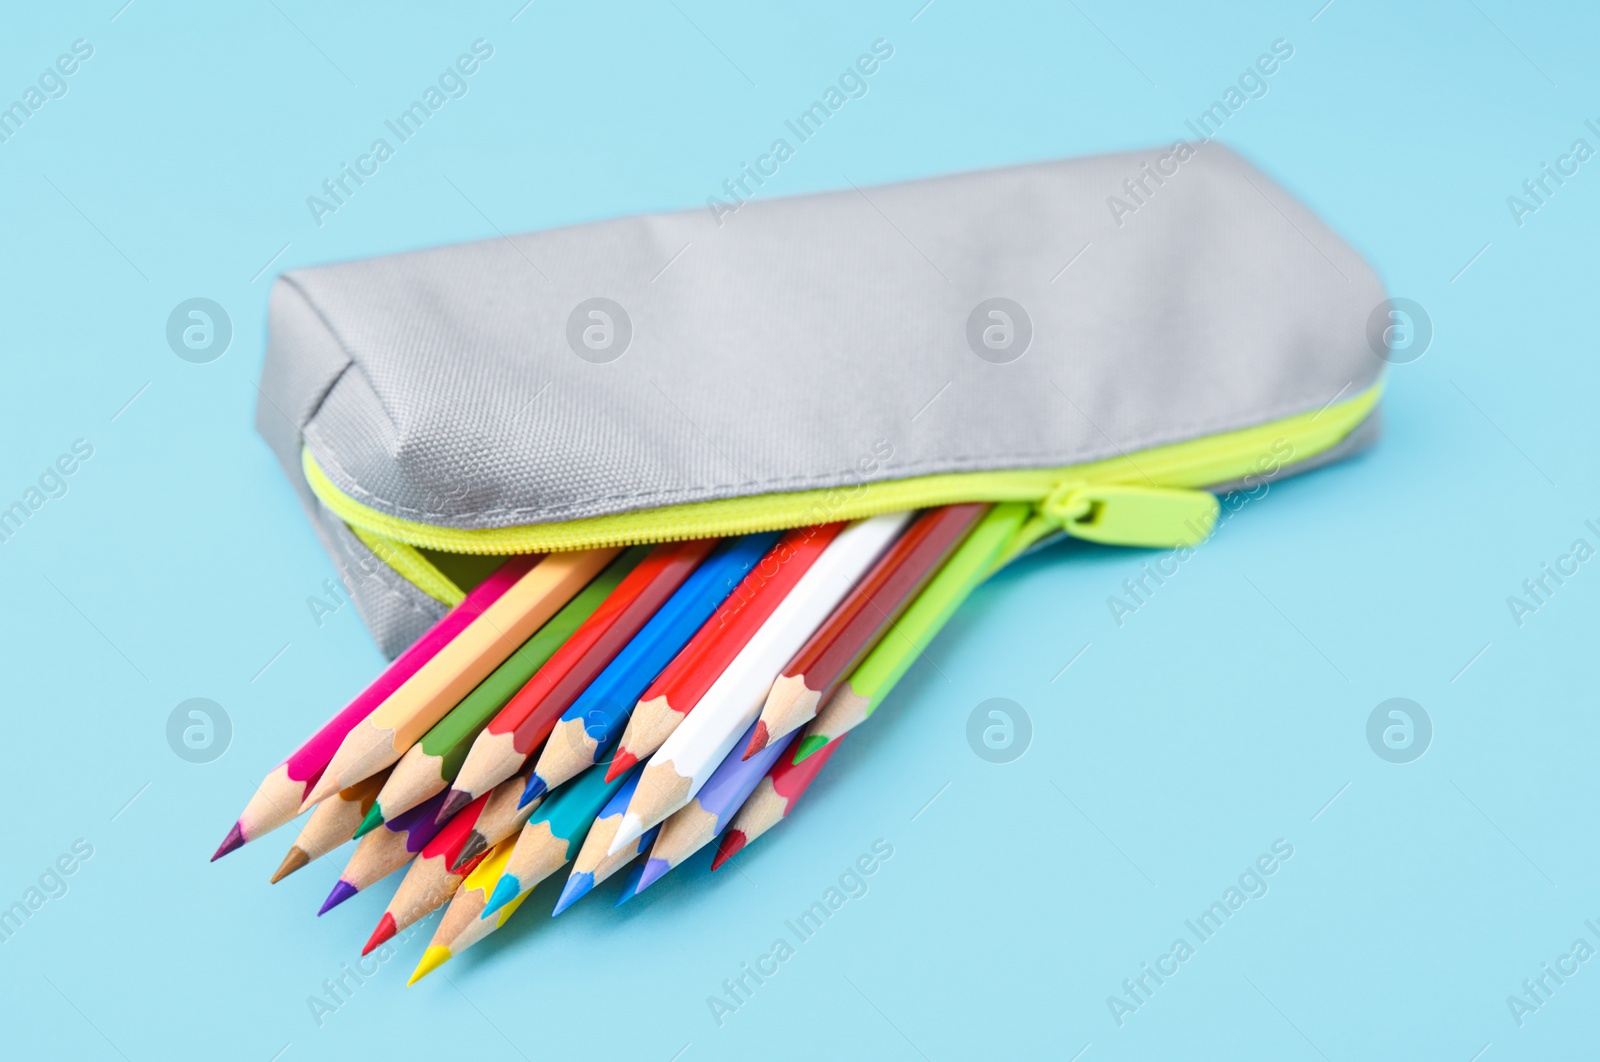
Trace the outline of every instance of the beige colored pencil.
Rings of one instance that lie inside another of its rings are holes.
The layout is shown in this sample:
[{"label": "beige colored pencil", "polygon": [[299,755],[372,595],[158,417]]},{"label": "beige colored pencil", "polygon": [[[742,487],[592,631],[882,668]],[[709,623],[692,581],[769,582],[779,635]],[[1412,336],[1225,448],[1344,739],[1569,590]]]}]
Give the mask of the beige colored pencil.
[{"label": "beige colored pencil", "polygon": [[307,806],[398,761],[404,752],[574,596],[620,552],[620,546],[579,552],[552,554],[544,558],[360,723],[344,739],[314,791],[307,797]]}]

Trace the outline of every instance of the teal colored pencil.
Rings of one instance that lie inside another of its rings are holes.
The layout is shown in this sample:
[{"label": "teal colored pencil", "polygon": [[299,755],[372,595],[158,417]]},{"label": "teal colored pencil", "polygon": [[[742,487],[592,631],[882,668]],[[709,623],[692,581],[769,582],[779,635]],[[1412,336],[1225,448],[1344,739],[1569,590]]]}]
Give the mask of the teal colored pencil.
[{"label": "teal colored pencil", "polygon": [[604,770],[590,770],[545,802],[523,827],[509,861],[480,916],[484,918],[534,888],[538,883],[574,858],[597,815],[633,772],[610,782],[604,781]]}]

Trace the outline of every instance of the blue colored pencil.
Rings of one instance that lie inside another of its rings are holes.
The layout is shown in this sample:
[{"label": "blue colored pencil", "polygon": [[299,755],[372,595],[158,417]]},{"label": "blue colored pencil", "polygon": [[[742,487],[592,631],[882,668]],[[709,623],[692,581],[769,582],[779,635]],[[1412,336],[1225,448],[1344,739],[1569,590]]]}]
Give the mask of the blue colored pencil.
[{"label": "blue colored pencil", "polygon": [[701,848],[710,843],[746,801],[798,731],[793,731],[770,743],[748,759],[743,759],[743,752],[760,724],[758,719],[725,757],[690,803],[669,817],[660,827],[660,831],[633,892],[641,892]]},{"label": "blue colored pencil", "polygon": [[622,732],[638,699],[780,537],[780,532],[762,532],[724,541],[702,564],[561,716],[544,746],[523,796],[527,802],[562,784],[597,762]]},{"label": "blue colored pencil", "polygon": [[551,915],[558,915],[617,870],[627,865],[636,855],[645,850],[657,831],[653,828],[636,843],[626,847],[615,855],[608,855],[608,850],[642,776],[642,766],[628,772],[621,788],[614,793],[591,825],[582,847],[575,859],[573,868]]}]

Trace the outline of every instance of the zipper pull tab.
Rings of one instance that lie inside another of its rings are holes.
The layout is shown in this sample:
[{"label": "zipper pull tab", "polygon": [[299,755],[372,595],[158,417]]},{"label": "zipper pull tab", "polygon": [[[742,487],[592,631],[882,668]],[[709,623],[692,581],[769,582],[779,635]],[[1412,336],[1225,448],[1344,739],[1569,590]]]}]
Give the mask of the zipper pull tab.
[{"label": "zipper pull tab", "polygon": [[1057,486],[1039,507],[1042,514],[1058,523],[1064,532],[1075,537],[1111,545],[1162,548],[1197,546],[1211,534],[1220,511],[1216,496],[1201,490],[1116,484],[1097,485],[1071,481]]}]

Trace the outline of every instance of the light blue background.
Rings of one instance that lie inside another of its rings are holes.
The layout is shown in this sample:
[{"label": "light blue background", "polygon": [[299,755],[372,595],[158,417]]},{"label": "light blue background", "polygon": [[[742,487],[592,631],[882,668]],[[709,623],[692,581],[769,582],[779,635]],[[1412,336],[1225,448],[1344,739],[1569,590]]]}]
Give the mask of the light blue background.
[{"label": "light blue background", "polygon": [[[1595,878],[1595,618],[1600,562],[1591,562],[1519,629],[1505,600],[1600,517],[1594,456],[1594,304],[1600,161],[1590,162],[1519,228],[1505,200],[1600,118],[1590,13],[1485,0],[1388,8],[1366,0],[1236,5],[899,3],[806,5],[782,14],[700,0],[630,4],[315,5],[298,0],[221,5],[12,5],[0,43],[0,102],[17,95],[78,37],[95,55],[0,151],[4,386],[0,393],[0,500],[8,504],[79,437],[95,454],[0,551],[7,749],[0,906],[14,901],[79,837],[95,854],[0,951],[0,1054],[81,1059],[451,1057],[475,1045],[496,1057],[1072,1059],[1533,1059],[1594,1053],[1600,964],[1589,963],[1519,1029],[1505,1000],[1600,918]],[[1278,37],[1296,53],[1222,133],[1372,258],[1394,293],[1422,303],[1437,331],[1427,356],[1390,372],[1386,439],[1369,457],[1270,489],[1118,629],[1105,603],[1147,554],[1071,547],[1020,563],[977,593],[875,720],[844,747],[795,818],[714,876],[702,856],[623,911],[592,900],[549,923],[550,885],[496,938],[407,991],[419,935],[319,1027],[306,1001],[356,957],[392,886],[314,919],[340,859],[268,886],[291,829],[210,866],[205,861],[262,774],[382,665],[352,608],[315,625],[306,602],[334,572],[252,424],[270,278],[284,268],[644,210],[699,205],[879,36],[896,55],[762,193],[782,194],[1169,142]],[[479,36],[495,56],[339,213],[315,225],[304,201]],[[855,899],[719,1029],[705,1002],[878,837],[896,852]],[[1280,837],[1295,856],[1121,1028],[1105,1002]],[[1407,766],[1380,761],[1364,738],[1368,713],[1395,695],[1420,701],[1437,728],[1429,751]],[[225,305],[236,335],[220,361],[189,365],[165,345],[168,311],[194,295]],[[968,712],[990,696],[1015,699],[1033,719],[1032,747],[1008,766],[983,762],[964,739]],[[233,744],[215,763],[194,766],[168,749],[165,719],[188,697],[212,697],[232,716]]]}]

